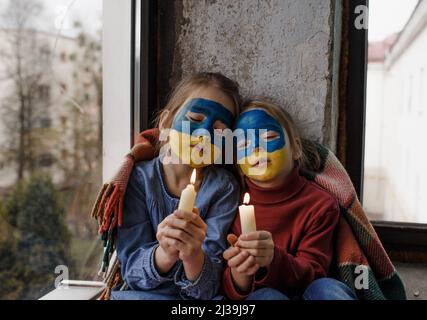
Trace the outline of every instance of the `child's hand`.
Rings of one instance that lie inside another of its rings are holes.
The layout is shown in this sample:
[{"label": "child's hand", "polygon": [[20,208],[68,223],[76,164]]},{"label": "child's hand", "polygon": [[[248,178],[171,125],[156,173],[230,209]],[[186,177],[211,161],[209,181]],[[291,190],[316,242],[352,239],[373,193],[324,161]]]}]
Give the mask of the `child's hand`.
[{"label": "child's hand", "polygon": [[192,213],[177,210],[173,213],[167,221],[168,227],[165,231],[165,240],[168,245],[178,250],[179,252],[179,258],[184,261],[187,261],[199,256],[202,254],[202,244],[206,236],[207,225],[200,216],[197,208],[196,207]]},{"label": "child's hand", "polygon": [[248,251],[242,251],[238,246],[234,246],[237,241],[237,237],[233,234],[228,234],[227,239],[231,246],[223,252],[223,256],[229,266],[234,274],[237,273],[247,276],[251,276],[256,273],[260,266],[256,263],[254,256],[250,255]]},{"label": "child's hand", "polygon": [[242,235],[241,235],[235,245],[242,249],[242,251],[247,252],[254,257],[257,264],[261,267],[265,267],[271,264],[274,256],[274,242],[271,233],[267,231],[257,231]]},{"label": "child's hand", "polygon": [[247,251],[242,251],[239,247],[235,246],[238,238],[233,234],[228,234],[227,239],[231,246],[223,252],[223,256],[231,270],[232,279],[236,287],[242,292],[249,292],[253,281],[253,276],[259,268],[259,266],[256,262],[254,257],[250,255]]},{"label": "child's hand", "polygon": [[169,244],[167,240],[166,232],[168,228],[168,225],[171,219],[171,215],[167,217],[158,225],[157,231],[156,238],[159,243],[160,248],[163,250],[164,254],[166,254],[170,260],[178,260],[179,256],[179,251],[174,247],[170,245]]}]

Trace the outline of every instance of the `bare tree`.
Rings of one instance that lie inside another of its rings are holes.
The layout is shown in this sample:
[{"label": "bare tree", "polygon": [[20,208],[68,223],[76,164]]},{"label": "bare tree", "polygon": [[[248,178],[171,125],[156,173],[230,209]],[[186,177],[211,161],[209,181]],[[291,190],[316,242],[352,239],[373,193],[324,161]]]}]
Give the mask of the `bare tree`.
[{"label": "bare tree", "polygon": [[92,205],[102,181],[102,80],[101,33],[93,34],[86,31],[80,22],[76,21],[74,25],[77,34],[75,44],[68,53],[67,59],[72,65],[72,85],[69,90],[62,90],[64,94],[73,98],[65,100],[66,120],[61,130],[69,133],[61,136],[65,141],[61,145],[66,147],[65,156],[58,164],[67,178],[61,189],[67,193],[67,214],[74,233],[82,237],[91,238],[93,235],[85,218]]},{"label": "bare tree", "polygon": [[42,50],[33,24],[44,8],[38,0],[11,0],[3,15],[5,26],[2,30],[4,40],[1,48],[0,55],[3,67],[2,81],[6,81],[9,94],[2,101],[2,118],[4,127],[6,131],[5,152],[7,160],[16,162],[16,171],[17,181],[21,180],[26,172],[30,173],[35,169],[36,139],[33,127],[43,110],[38,100],[41,93],[40,83],[46,68],[45,64],[49,58],[49,52]]},{"label": "bare tree", "polygon": [[92,179],[92,175],[99,178],[100,174],[102,153],[102,68],[101,45],[101,35],[99,31],[97,35],[89,34],[83,27],[80,22],[76,21],[74,26],[77,33],[75,49],[69,53],[69,59],[72,63],[73,77],[73,83],[71,95],[73,100],[67,100],[67,116],[72,121],[68,121],[68,129],[61,128],[71,133],[72,146],[67,151],[68,159],[62,163],[62,168],[66,175],[75,177],[78,185]]},{"label": "bare tree", "polygon": [[101,30],[98,30],[96,36],[86,33],[80,22],[76,21],[73,25],[79,30],[78,39],[78,44],[83,53],[77,61],[77,68],[87,75],[94,95],[90,100],[96,104],[97,112],[96,120],[97,124],[97,150],[101,155],[102,149],[102,51],[101,43],[102,39]]}]

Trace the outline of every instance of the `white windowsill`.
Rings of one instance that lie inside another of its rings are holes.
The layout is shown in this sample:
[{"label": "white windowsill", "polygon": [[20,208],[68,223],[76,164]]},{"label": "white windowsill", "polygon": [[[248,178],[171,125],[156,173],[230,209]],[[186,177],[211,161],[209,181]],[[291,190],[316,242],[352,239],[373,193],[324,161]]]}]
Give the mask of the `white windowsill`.
[{"label": "white windowsill", "polygon": [[93,281],[63,280],[58,287],[42,297],[38,300],[92,300],[97,298],[105,287],[105,284],[102,282]]}]

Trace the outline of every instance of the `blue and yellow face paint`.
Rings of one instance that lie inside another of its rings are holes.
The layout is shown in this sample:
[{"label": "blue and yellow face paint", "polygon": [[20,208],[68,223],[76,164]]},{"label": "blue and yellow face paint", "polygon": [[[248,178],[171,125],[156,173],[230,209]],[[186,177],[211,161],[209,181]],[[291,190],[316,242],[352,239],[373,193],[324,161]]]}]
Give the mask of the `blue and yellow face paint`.
[{"label": "blue and yellow face paint", "polygon": [[245,133],[237,137],[237,155],[238,163],[245,176],[257,181],[268,181],[276,177],[282,172],[287,163],[289,153],[284,130],[277,120],[275,119],[265,111],[261,109],[252,109],[240,115],[235,128],[241,130]]},{"label": "blue and yellow face paint", "polygon": [[182,107],[175,116],[169,136],[171,149],[174,154],[178,156],[182,163],[188,164],[194,168],[203,167],[214,163],[217,158],[221,156],[222,145],[216,145],[215,143],[222,143],[222,139],[215,138],[216,133],[214,129],[215,123],[219,122],[225,128],[230,128],[234,117],[232,113],[220,103],[210,100],[201,98],[197,98],[191,100]]}]

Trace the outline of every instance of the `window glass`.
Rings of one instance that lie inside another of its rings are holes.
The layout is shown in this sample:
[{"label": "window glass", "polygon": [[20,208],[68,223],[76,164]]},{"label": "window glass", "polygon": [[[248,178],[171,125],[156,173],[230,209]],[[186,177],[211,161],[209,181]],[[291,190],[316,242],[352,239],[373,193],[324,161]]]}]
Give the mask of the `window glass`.
[{"label": "window glass", "polygon": [[427,173],[426,169],[427,157],[427,146],[424,140],[427,135],[427,119],[425,115],[426,103],[425,94],[427,87],[424,70],[427,66],[425,55],[427,51],[427,26],[424,22],[427,15],[427,1],[410,0],[406,1],[390,0],[370,0],[369,25],[369,33],[366,121],[364,187],[364,206],[371,220],[419,223],[427,223],[427,215],[422,208],[422,196],[427,193]]},{"label": "window glass", "polygon": [[101,59],[102,47],[102,0],[0,0],[0,219],[0,299],[36,299],[53,289],[56,277],[83,280],[95,280],[102,250],[97,233],[97,223],[90,218],[90,211],[102,182],[102,63]]}]

